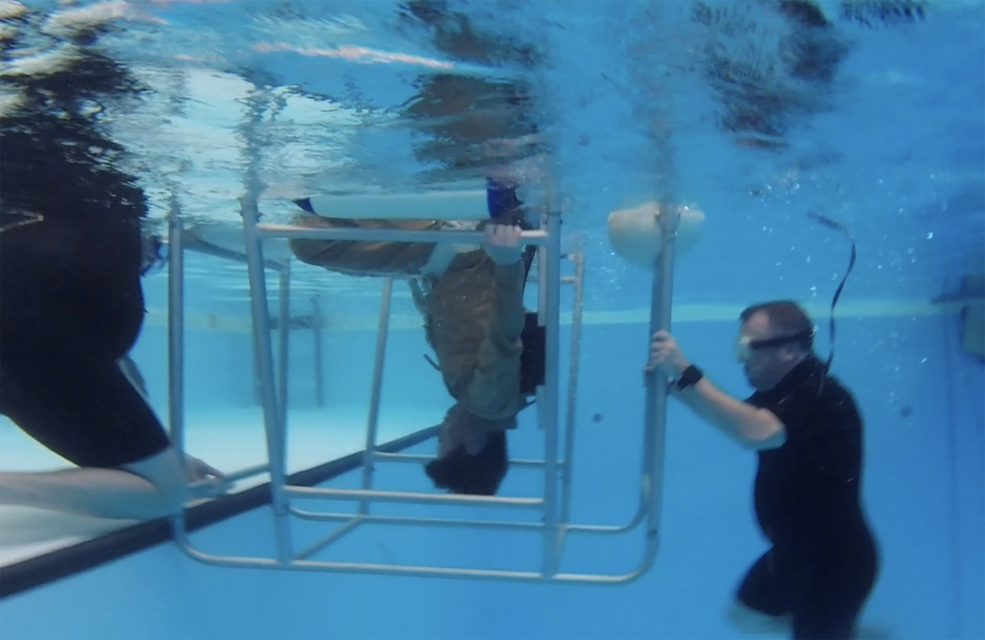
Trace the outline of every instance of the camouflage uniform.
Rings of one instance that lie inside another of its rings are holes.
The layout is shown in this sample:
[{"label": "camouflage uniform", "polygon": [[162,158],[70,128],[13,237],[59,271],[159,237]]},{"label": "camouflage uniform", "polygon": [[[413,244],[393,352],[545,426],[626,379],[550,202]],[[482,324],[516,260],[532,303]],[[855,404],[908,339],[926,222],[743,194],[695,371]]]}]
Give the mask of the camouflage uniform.
[{"label": "camouflage uniform", "polygon": [[[490,427],[509,427],[524,404],[520,391],[522,341],[525,315],[523,296],[525,276],[522,260],[507,266],[498,265],[480,248],[456,254],[441,276],[428,275],[422,271],[432,255],[435,243],[422,243],[291,239],[291,251],[303,262],[343,274],[410,277],[415,302],[423,317],[427,341],[434,350],[443,379],[450,394],[471,416],[490,422]],[[435,231],[444,225],[438,221],[343,220],[306,215],[297,220],[299,225],[311,227],[393,228]]]}]

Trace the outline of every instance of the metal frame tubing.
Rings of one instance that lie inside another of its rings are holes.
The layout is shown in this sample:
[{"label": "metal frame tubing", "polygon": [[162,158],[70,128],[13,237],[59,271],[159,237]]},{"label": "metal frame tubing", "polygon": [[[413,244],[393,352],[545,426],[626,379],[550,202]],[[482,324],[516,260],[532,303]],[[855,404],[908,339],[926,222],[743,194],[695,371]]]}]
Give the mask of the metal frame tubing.
[{"label": "metal frame tubing", "polygon": [[[168,227],[168,345],[169,433],[172,446],[178,454],[182,475],[186,477],[184,449],[185,434],[184,423],[184,273],[183,230],[180,212],[180,204],[176,194],[172,193],[169,204]],[[173,516],[171,523],[175,536],[180,540],[185,530],[185,513],[183,507]]]},{"label": "metal frame tubing", "polygon": [[284,441],[286,447],[287,417],[287,412],[289,388],[288,368],[289,364],[289,338],[291,331],[290,302],[290,264],[289,261],[279,273],[279,321],[278,325],[279,351],[279,357],[277,361],[280,419],[281,429],[284,435]]},{"label": "metal frame tubing", "polygon": [[[270,224],[257,224],[258,234],[271,237],[313,239],[326,239],[358,241],[444,243],[481,244],[484,238],[483,231],[443,230],[429,230],[340,228],[312,228],[292,225]],[[521,240],[523,244],[543,245],[550,242],[545,231],[535,230],[522,231]]]},{"label": "metal frame tubing", "polygon": [[[548,261],[550,258],[547,251],[542,250],[537,252],[538,266],[538,287],[537,291],[538,295],[537,307],[538,317],[538,322],[540,326],[546,326],[547,290],[541,281],[545,279],[545,275],[548,269]],[[545,184],[546,197],[548,206],[541,212],[539,228],[547,230],[548,226],[548,220],[551,213],[550,207],[553,197],[553,188],[552,183],[548,180]],[[538,424],[541,428],[543,424]]]},{"label": "metal frame tubing", "polygon": [[[168,229],[168,386],[169,392],[168,413],[169,435],[173,447],[179,455],[179,463],[183,468],[185,464],[184,379],[184,267],[185,249],[224,259],[230,259],[245,263],[245,257],[234,258],[232,252],[215,253],[202,249],[207,246],[185,239],[180,203],[176,195],[172,194],[169,202]],[[268,462],[237,470],[226,474],[226,482],[233,483],[268,472],[270,467]],[[186,544],[185,527],[185,513],[182,509],[171,520],[179,545]],[[281,270],[282,266],[278,263],[267,263],[267,267]],[[202,481],[188,486],[194,489],[208,481]]]},{"label": "metal frame tubing", "polygon": [[[183,238],[183,249],[239,263],[244,265],[248,264],[247,256],[243,253],[239,253],[220,247],[211,244],[193,236]],[[265,260],[264,264],[265,268],[279,272],[283,271],[288,263],[269,260]]]},{"label": "metal frame tubing", "polygon": [[169,246],[168,269],[168,291],[169,311],[168,315],[169,363],[168,371],[169,389],[169,424],[170,438],[174,447],[180,451],[184,451],[184,275],[183,231],[180,213],[180,208],[176,196],[172,194],[169,208],[168,225],[168,242]]},{"label": "metal frame tubing", "polygon": [[324,407],[324,383],[323,360],[322,325],[324,320],[317,295],[311,298],[312,306],[313,355],[314,359],[315,396],[316,404],[319,408]]},{"label": "metal frame tubing", "polygon": [[561,505],[560,522],[561,530],[558,542],[558,557],[562,557],[570,516],[572,492],[572,481],[574,454],[574,432],[578,384],[583,297],[584,255],[580,252],[569,256],[575,266],[574,287],[574,299],[572,315],[570,355],[567,398],[565,420],[564,453],[560,467],[562,476],[561,487]]},{"label": "metal frame tubing", "polygon": [[[646,534],[647,564],[651,566],[656,557],[659,541],[663,495],[664,456],[668,391],[668,382],[665,376],[655,373],[646,377],[646,388],[644,452],[646,463],[643,476],[647,500],[647,530]],[[672,308],[674,257],[677,224],[680,216],[678,208],[669,202],[663,202],[657,221],[661,229],[662,248],[654,269],[651,297],[651,307],[648,342],[656,332],[670,329]]]},{"label": "metal frame tubing", "polygon": [[[375,462],[374,457],[376,452],[379,418],[379,408],[381,396],[392,297],[393,279],[388,277],[384,283],[380,307],[378,323],[378,331],[370,403],[365,446],[363,453],[362,490],[367,490],[371,488]],[[364,515],[369,513],[370,502],[365,500],[360,503],[359,514]]]},{"label": "metal frame tubing", "polygon": [[546,233],[548,240],[542,251],[547,250],[546,270],[541,273],[539,284],[545,304],[542,321],[545,325],[545,378],[541,394],[543,403],[540,407],[539,415],[545,438],[544,493],[545,510],[543,548],[543,574],[548,578],[557,572],[559,563],[558,508],[557,502],[558,482],[558,467],[559,349],[561,258],[560,227],[560,213],[554,206],[552,190],[548,187],[547,194]]},{"label": "metal frame tubing", "polygon": [[[563,550],[567,534],[572,532],[594,534],[623,534],[633,530],[642,523],[646,515],[646,493],[641,491],[636,512],[629,522],[623,525],[586,525],[570,524],[570,503],[573,492],[573,473],[576,406],[580,353],[581,330],[583,319],[584,253],[575,253],[569,257],[575,265],[575,276],[569,279],[575,284],[575,300],[573,306],[571,350],[569,370],[569,380],[565,432],[565,453],[560,463],[562,467],[562,501],[560,554]],[[563,277],[562,281],[569,280]]]},{"label": "metal frame tubing", "polygon": [[[630,583],[641,578],[652,565],[652,561],[639,567],[628,573],[619,575],[595,574],[568,574],[556,573],[548,577],[541,572],[432,567],[421,566],[294,560],[285,564],[269,558],[249,557],[223,557],[205,553],[189,546],[185,551],[194,559],[213,566],[258,569],[290,570],[432,578],[451,578],[475,580],[480,579],[513,582],[567,584],[622,585]],[[362,520],[372,520],[375,516],[362,516]],[[516,528],[516,524],[510,524],[511,528]],[[444,524],[438,522],[428,524]]]},{"label": "metal frame tubing", "polygon": [[[411,454],[406,454],[377,452],[374,456],[374,460],[381,461],[402,463],[425,463],[434,459],[435,455]],[[510,459],[510,467],[534,467],[540,469],[546,462],[542,459],[537,460],[523,459]],[[558,463],[559,466],[564,464],[563,460],[559,458]]]},{"label": "metal frame tubing", "polygon": [[[376,461],[421,462],[431,456],[376,453],[378,421],[393,280],[387,279],[381,304],[373,387],[364,458],[362,490],[350,490],[286,486],[284,408],[287,401],[286,385],[281,381],[279,399],[273,375],[273,361],[261,243],[264,236],[404,241],[481,242],[480,232],[335,229],[314,229],[276,225],[259,225],[255,198],[243,198],[242,209],[251,288],[255,343],[261,366],[262,399],[267,430],[273,504],[278,544],[278,558],[223,557],[201,552],[187,544],[183,528],[178,539],[185,552],[199,561],[216,566],[512,581],[623,585],[646,574],[656,557],[660,519],[667,398],[667,383],[658,376],[648,378],[644,427],[643,486],[639,512],[628,526],[569,525],[574,435],[584,271],[583,256],[575,256],[575,297],[563,459],[559,457],[559,338],[561,269],[560,214],[548,206],[542,221],[542,231],[523,232],[523,243],[541,245],[539,288],[539,319],[546,328],[546,382],[538,389],[540,426],[545,432],[545,460],[513,461],[514,466],[544,467],[544,498],[525,498],[401,492],[371,490],[373,465]],[[541,532],[544,561],[539,571],[509,571],[312,561],[307,558],[365,523],[479,528]],[[645,555],[642,563],[630,573],[619,575],[564,574],[557,572],[567,532],[620,534],[634,527],[648,517]],[[464,505],[543,510],[543,522],[506,522],[369,515],[369,504],[374,501],[384,503]],[[669,328],[676,216],[660,216],[662,249],[659,262],[655,265],[650,330]],[[310,520],[342,522],[342,526],[325,538],[292,555],[288,515]],[[290,498],[359,502],[359,513],[314,513],[289,507]],[[181,313],[180,277],[172,291],[173,313]],[[558,502],[558,470],[563,471],[560,513]],[[180,336],[172,330],[172,344],[180,346]],[[172,230],[177,248],[181,247],[180,233]],[[170,267],[181,272],[181,258]],[[282,301],[282,323],[288,323]],[[172,376],[180,381],[180,366]],[[180,429],[180,418],[172,424]]]},{"label": "metal frame tubing", "polygon": [[270,330],[268,300],[262,252],[262,238],[257,229],[259,214],[255,197],[251,194],[241,199],[241,211],[244,221],[244,231],[251,295],[251,303],[255,347],[260,366],[261,396],[270,466],[272,505],[274,517],[278,561],[282,564],[290,563],[291,549],[287,496],[284,489],[286,482],[286,439],[273,376],[274,366]]}]

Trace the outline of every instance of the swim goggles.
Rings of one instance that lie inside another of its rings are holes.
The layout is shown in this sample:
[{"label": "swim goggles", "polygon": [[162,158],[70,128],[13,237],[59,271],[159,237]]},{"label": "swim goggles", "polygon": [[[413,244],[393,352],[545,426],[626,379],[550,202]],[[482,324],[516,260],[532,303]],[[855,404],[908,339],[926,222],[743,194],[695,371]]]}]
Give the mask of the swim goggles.
[{"label": "swim goggles", "polygon": [[811,330],[799,332],[794,334],[759,340],[754,340],[748,336],[740,336],[736,341],[734,346],[736,357],[740,362],[746,362],[751,358],[753,351],[768,348],[781,346],[789,344],[802,343],[810,347],[813,347],[813,339],[816,332],[816,328],[812,328]]}]

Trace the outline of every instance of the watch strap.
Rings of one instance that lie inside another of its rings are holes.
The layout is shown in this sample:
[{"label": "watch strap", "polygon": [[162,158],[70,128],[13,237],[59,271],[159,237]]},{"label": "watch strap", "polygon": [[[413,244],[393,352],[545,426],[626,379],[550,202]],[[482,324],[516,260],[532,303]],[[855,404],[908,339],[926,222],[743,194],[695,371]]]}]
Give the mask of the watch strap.
[{"label": "watch strap", "polygon": [[687,367],[682,373],[675,385],[678,390],[683,390],[690,386],[695,384],[703,377],[703,373],[699,368],[692,364]]}]

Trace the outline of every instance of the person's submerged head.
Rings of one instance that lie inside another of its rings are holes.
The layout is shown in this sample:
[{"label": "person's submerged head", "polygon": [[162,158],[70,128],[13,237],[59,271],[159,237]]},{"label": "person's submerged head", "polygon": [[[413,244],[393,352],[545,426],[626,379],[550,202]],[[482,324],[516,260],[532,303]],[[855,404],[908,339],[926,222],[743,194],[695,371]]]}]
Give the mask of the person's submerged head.
[{"label": "person's submerged head", "polygon": [[437,457],[425,466],[426,473],[438,489],[446,489],[453,493],[477,495],[495,495],[509,467],[505,429],[515,424],[515,420],[495,421],[487,420],[471,415],[456,403],[448,412],[439,429],[439,452]]},{"label": "person's submerged head", "polygon": [[772,389],[798,364],[813,353],[814,323],[800,306],[790,301],[774,301],[754,305],[747,308],[740,315],[740,334],[736,342],[736,355],[743,366],[746,377],[753,387],[761,391]]}]

